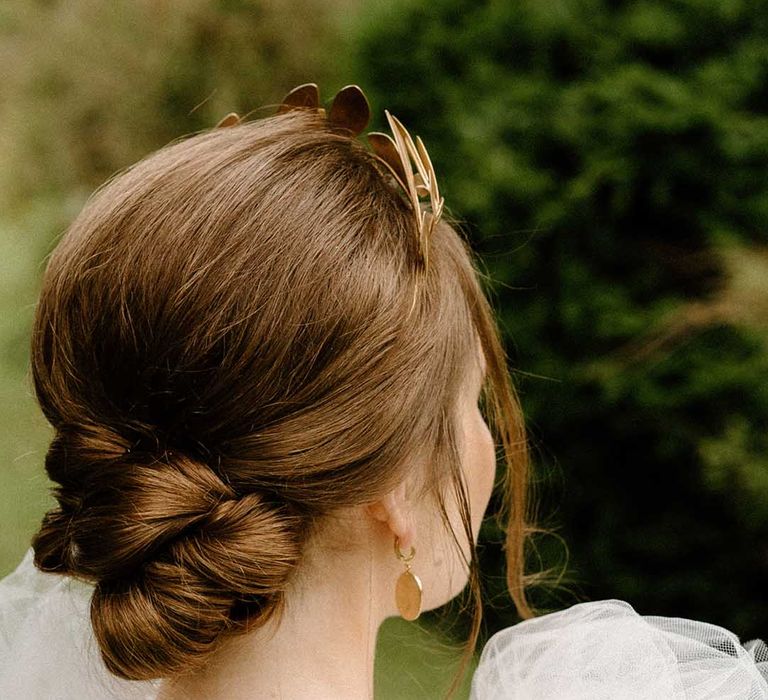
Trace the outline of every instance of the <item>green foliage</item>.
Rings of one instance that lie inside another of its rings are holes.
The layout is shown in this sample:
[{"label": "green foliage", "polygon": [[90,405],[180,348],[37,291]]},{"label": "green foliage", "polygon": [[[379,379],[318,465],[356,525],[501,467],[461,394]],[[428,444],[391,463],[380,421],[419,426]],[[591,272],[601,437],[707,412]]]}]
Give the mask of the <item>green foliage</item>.
[{"label": "green foliage", "polygon": [[30,207],[24,220],[11,221],[7,219],[0,223],[0,398],[0,424],[3,428],[0,452],[0,578],[14,568],[29,545],[32,534],[39,525],[43,512],[53,505],[53,499],[48,492],[49,483],[43,471],[44,458],[51,431],[33,398],[31,377],[28,373],[28,358],[31,326],[38,287],[39,261],[43,258],[48,240],[55,233],[53,222],[61,223],[62,209],[58,207]]},{"label": "green foliage", "polygon": [[[361,84],[426,142],[449,207],[457,212],[496,282],[490,287],[501,315],[536,451],[545,525],[559,524],[570,549],[570,578],[579,597],[625,597],[642,612],[695,617],[729,626],[742,635],[765,636],[768,620],[761,583],[768,573],[765,545],[768,523],[766,428],[768,424],[768,257],[768,16],[764,3],[745,0],[538,1],[474,3],[461,0],[438,0],[428,3],[402,1],[363,21],[356,56]],[[492,626],[511,623],[509,609],[492,613]],[[501,567],[499,548],[489,548],[487,565]],[[558,563],[555,546],[544,547],[545,564]]]},{"label": "green foliage", "polygon": [[[404,700],[423,700],[427,698],[444,698],[449,685],[458,669],[456,645],[443,641],[428,625],[422,624],[422,619],[415,622],[396,617],[389,619],[381,626],[377,643],[374,677],[376,698]],[[469,698],[471,680],[478,661],[475,657],[471,662],[457,693],[456,698]]]},{"label": "green foliage", "polygon": [[350,0],[259,0],[188,0],[183,3],[160,3],[150,0],[105,3],[98,0],[6,1],[0,11],[0,54],[4,75],[0,104],[0,118],[6,128],[0,131],[0,155],[5,166],[0,173],[0,201],[7,207],[18,206],[31,196],[56,196],[76,188],[87,194],[114,173],[175,138],[212,126],[227,113],[255,110],[257,117],[269,114],[290,87],[311,80],[326,86],[333,77],[334,49],[341,45],[340,18]]}]

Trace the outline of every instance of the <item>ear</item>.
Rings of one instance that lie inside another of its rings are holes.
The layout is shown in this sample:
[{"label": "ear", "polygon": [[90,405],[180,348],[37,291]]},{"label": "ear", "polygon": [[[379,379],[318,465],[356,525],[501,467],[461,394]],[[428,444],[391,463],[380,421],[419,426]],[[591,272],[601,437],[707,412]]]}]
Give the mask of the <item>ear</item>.
[{"label": "ear", "polygon": [[400,549],[406,555],[415,539],[415,526],[409,503],[406,497],[405,483],[401,483],[398,487],[377,501],[366,506],[369,513],[377,520],[386,523],[393,537],[398,536]]}]

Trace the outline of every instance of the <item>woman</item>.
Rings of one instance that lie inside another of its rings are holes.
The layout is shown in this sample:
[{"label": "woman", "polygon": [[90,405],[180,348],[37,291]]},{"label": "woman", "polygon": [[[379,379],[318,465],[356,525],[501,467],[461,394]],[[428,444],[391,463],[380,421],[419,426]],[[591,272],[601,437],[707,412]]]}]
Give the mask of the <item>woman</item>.
[{"label": "woman", "polygon": [[[36,569],[94,587],[88,613],[94,637],[87,649],[101,657],[109,677],[95,663],[88,679],[109,681],[109,692],[161,698],[364,698],[373,696],[373,661],[378,626],[390,615],[410,618],[446,603],[468,585],[479,595],[474,543],[494,484],[495,444],[478,402],[485,397],[505,452],[510,590],[521,614],[529,617],[522,572],[527,455],[520,409],[509,380],[501,344],[467,244],[442,214],[442,199],[426,150],[388,113],[393,136],[369,135],[371,150],[357,137],[369,122],[368,100],[355,85],[341,90],[326,113],[312,83],[289,92],[275,115],[248,123],[231,114],[216,128],[169,145],[121,173],[97,191],[63,237],[47,264],[33,330],[31,363],[36,397],[56,433],[45,461],[60,506],[47,514],[32,544]],[[48,691],[14,688],[17,696],[84,697],[88,686],[72,660],[70,678],[55,677]],[[477,607],[467,659],[477,636],[481,610]],[[19,638],[19,618],[5,624]]]},{"label": "woman", "polygon": [[[316,84],[293,89],[271,118],[249,122],[229,114],[217,128],[167,146],[112,179],[93,196],[56,248],[46,270],[33,330],[32,373],[37,399],[56,432],[45,461],[59,506],[47,514],[22,565],[0,584],[0,697],[196,699],[303,698],[343,700],[373,697],[373,659],[378,627],[396,613],[411,620],[469,588],[480,603],[475,542],[494,485],[496,440],[504,447],[503,488],[508,588],[522,618],[530,618],[523,568],[528,460],[522,415],[507,372],[505,358],[470,248],[443,215],[443,202],[428,154],[387,111],[392,136],[369,133],[370,151],[357,138],[369,121],[368,101],[355,85],[340,90],[327,113],[320,105]],[[760,648],[743,649],[733,635],[693,639],[701,627],[664,629],[663,619],[641,619],[625,604],[609,600],[530,620],[493,635],[473,679],[472,698],[654,698],[761,697]],[[474,650],[481,613],[477,604],[464,662]]]}]

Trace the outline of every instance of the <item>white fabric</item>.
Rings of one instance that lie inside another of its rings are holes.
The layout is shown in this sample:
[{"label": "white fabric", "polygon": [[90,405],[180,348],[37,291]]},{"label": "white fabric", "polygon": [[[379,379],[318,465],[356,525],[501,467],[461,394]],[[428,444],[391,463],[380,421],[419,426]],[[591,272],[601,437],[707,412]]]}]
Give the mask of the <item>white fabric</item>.
[{"label": "white fabric", "polygon": [[639,615],[628,603],[616,599],[578,604],[568,609],[528,620],[495,633],[484,647],[473,678],[470,700],[762,700],[768,698],[768,649],[763,641],[755,640],[743,646],[735,635],[722,627],[694,620]]},{"label": "white fabric", "polygon": [[16,570],[0,581],[0,698],[6,700],[156,700],[159,681],[133,682],[120,679],[111,674],[103,663],[90,625],[89,604],[93,587],[71,578],[40,571],[33,564],[33,551],[30,547]]},{"label": "white fabric", "polygon": [[[509,627],[493,635],[485,646],[472,681],[470,700],[768,700],[768,647],[759,639],[742,646],[736,636],[721,627],[687,619],[639,616],[629,604],[614,599],[582,604]],[[161,681],[127,681],[114,677],[104,666],[90,625],[89,606],[92,585],[35,569],[31,547],[14,572],[0,581],[0,698],[7,700],[156,700]]]}]

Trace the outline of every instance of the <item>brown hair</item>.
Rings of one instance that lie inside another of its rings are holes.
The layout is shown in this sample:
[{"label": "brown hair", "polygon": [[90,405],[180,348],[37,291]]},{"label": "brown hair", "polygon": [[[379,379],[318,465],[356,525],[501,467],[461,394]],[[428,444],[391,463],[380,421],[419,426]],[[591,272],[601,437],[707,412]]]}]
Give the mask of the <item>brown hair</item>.
[{"label": "brown hair", "polygon": [[468,244],[444,216],[431,238],[427,273],[418,268],[413,213],[361,141],[333,133],[317,113],[296,111],[205,132],[171,143],[111,179],[93,195],[50,256],[35,317],[30,364],[37,400],[55,431],[45,462],[59,506],[46,514],[33,542],[36,564],[41,570],[76,576],[95,583],[90,616],[105,664],[114,674],[127,679],[163,678],[201,663],[224,633],[243,632],[282,612],[286,586],[316,525],[336,508],[375,501],[399,482],[416,446],[427,446],[429,461],[421,495],[434,495],[447,528],[446,487],[453,486],[471,548],[470,585],[475,603],[471,637],[452,694],[474,651],[482,615],[478,569],[458,445],[456,407],[468,361],[480,339],[487,363],[485,394],[492,428],[504,447],[507,582],[520,615],[529,617],[523,574],[528,458],[524,426],[497,329]]}]

